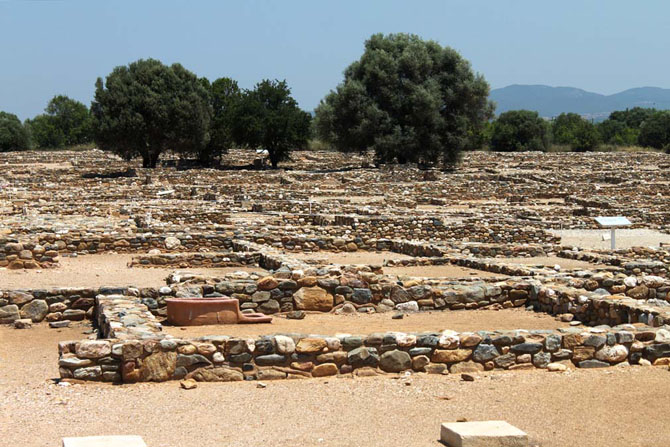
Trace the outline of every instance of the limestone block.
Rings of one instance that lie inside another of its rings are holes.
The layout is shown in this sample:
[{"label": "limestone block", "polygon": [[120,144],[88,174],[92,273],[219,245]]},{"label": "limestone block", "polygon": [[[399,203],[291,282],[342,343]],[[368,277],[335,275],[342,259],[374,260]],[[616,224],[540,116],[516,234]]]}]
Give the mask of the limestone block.
[{"label": "limestone block", "polygon": [[442,423],[440,440],[449,447],[528,447],[528,437],[526,433],[504,421],[478,421],[474,422],[466,422]]}]

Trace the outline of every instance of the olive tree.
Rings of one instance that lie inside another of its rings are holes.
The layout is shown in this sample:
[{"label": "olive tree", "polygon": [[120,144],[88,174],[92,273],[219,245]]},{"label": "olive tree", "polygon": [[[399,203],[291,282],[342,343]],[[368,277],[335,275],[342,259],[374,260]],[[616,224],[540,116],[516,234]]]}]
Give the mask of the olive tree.
[{"label": "olive tree", "polygon": [[234,131],[235,141],[243,145],[253,148],[262,148],[267,150],[273,168],[277,168],[278,162],[287,159],[291,150],[306,147],[310,134],[310,126],[311,118],[310,114],[300,109],[292,95],[286,81],[268,80],[263,80],[251,90],[246,90],[242,95],[236,108]]},{"label": "olive tree", "polygon": [[664,149],[670,151],[670,111],[655,111],[653,114],[646,118],[640,127],[640,133],[638,138],[638,142],[641,146],[650,147],[658,149]]},{"label": "olive tree", "polygon": [[432,41],[425,41],[415,35],[399,33],[386,35],[376,34],[366,41],[363,56],[345,69],[343,82],[327,95],[316,109],[316,127],[319,137],[343,152],[362,152],[373,150],[378,161],[385,162],[455,163],[460,152],[469,144],[472,135],[477,134],[492,115],[494,106],[488,99],[489,85],[482,76],[473,72],[469,63],[456,51]]},{"label": "olive tree", "polygon": [[33,119],[28,121],[35,145],[40,148],[57,148],[91,142],[91,117],[88,108],[82,103],[63,95],[58,95],[51,99],[45,110],[45,114],[38,115]]},{"label": "olive tree", "polygon": [[211,116],[211,108],[208,90],[196,76],[178,63],[168,66],[155,59],[135,61],[127,66],[116,67],[107,77],[104,84],[102,78],[97,79],[95,97],[91,109],[94,120],[94,134],[96,143],[104,150],[110,150],[127,159],[142,156],[143,167],[155,168],[161,153],[170,150],[184,154],[201,154],[209,142],[209,127]]},{"label": "olive tree", "polygon": [[526,151],[545,151],[548,149],[550,140],[550,127],[548,123],[539,116],[537,112],[525,110],[515,110],[503,113],[494,121],[493,126],[490,146],[491,150],[503,152]]},{"label": "olive tree", "polygon": [[23,150],[29,149],[30,145],[30,135],[28,129],[24,126],[16,115],[0,111],[0,152]]},{"label": "olive tree", "polygon": [[242,92],[236,81],[230,78],[223,77],[214,81],[209,87],[213,112],[210,130],[210,140],[206,151],[208,157],[215,157],[225,153],[234,145],[235,114],[242,96]]}]

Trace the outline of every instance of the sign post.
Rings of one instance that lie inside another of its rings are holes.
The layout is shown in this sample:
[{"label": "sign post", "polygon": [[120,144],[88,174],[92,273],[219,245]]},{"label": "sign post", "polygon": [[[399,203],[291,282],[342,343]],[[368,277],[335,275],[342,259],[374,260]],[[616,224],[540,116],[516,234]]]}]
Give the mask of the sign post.
[{"label": "sign post", "polygon": [[626,217],[620,216],[600,216],[595,218],[596,223],[602,228],[610,228],[610,235],[611,249],[613,252],[616,248],[615,228],[619,227],[623,227],[633,225]]}]

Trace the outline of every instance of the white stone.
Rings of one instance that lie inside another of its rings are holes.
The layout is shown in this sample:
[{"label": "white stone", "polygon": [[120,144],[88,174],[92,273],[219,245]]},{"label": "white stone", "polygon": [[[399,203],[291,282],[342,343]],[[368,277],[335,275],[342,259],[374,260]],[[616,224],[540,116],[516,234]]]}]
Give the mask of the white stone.
[{"label": "white stone", "polygon": [[655,340],[653,340],[657,343],[670,343],[670,331],[669,331],[665,329],[658,329],[656,333]]},{"label": "white stone", "polygon": [[458,347],[459,341],[460,339],[458,333],[448,330],[444,330],[438,341],[438,345],[440,348],[447,349]]},{"label": "white stone", "polygon": [[419,311],[419,307],[417,302],[415,301],[409,301],[404,303],[400,303],[395,306],[397,310],[412,312],[417,312]]},{"label": "white stone", "polygon": [[648,287],[653,288],[657,288],[662,286],[666,283],[664,278],[657,276],[649,275],[642,278],[642,283]]},{"label": "white stone", "polygon": [[624,283],[627,287],[632,288],[637,286],[637,278],[633,276],[629,276],[624,279]]},{"label": "white stone", "polygon": [[515,427],[504,421],[479,421],[475,422],[442,423],[440,440],[449,447],[528,447],[529,443],[527,434]]},{"label": "white stone", "polygon": [[276,335],[275,340],[277,347],[277,351],[281,354],[292,354],[295,350],[295,344],[294,340],[290,337],[281,335]]},{"label": "white stone", "polygon": [[147,447],[141,436],[90,436],[92,437],[63,438],[63,447]]},{"label": "white stone", "polygon": [[176,248],[180,246],[181,244],[180,240],[177,238],[173,236],[169,236],[165,238],[165,245],[166,249],[171,250]]}]

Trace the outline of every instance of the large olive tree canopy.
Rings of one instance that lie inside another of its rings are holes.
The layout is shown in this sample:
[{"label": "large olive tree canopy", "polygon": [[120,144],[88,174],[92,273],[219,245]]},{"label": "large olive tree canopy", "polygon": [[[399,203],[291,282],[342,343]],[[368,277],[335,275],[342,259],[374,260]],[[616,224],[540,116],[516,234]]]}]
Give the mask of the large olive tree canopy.
[{"label": "large olive tree canopy", "polygon": [[470,64],[456,51],[448,47],[443,47],[434,41],[425,41],[413,34],[374,34],[365,44],[365,51],[359,60],[351,64],[344,72],[344,81],[324,98],[316,110],[316,127],[319,137],[333,144],[338,150],[347,152],[373,150],[380,161],[435,163],[439,161],[453,164],[471,136],[492,116],[494,105],[488,100],[489,85],[481,75],[473,73]]},{"label": "large olive tree canopy", "polygon": [[144,167],[155,167],[161,153],[168,150],[189,154],[201,154],[209,141],[209,125],[212,114],[208,90],[196,76],[179,64],[167,66],[153,59],[135,61],[127,66],[117,67],[108,75],[104,84],[101,78],[97,79],[95,98],[91,108],[95,123],[95,140],[101,149],[112,151],[127,159],[142,156]]}]

